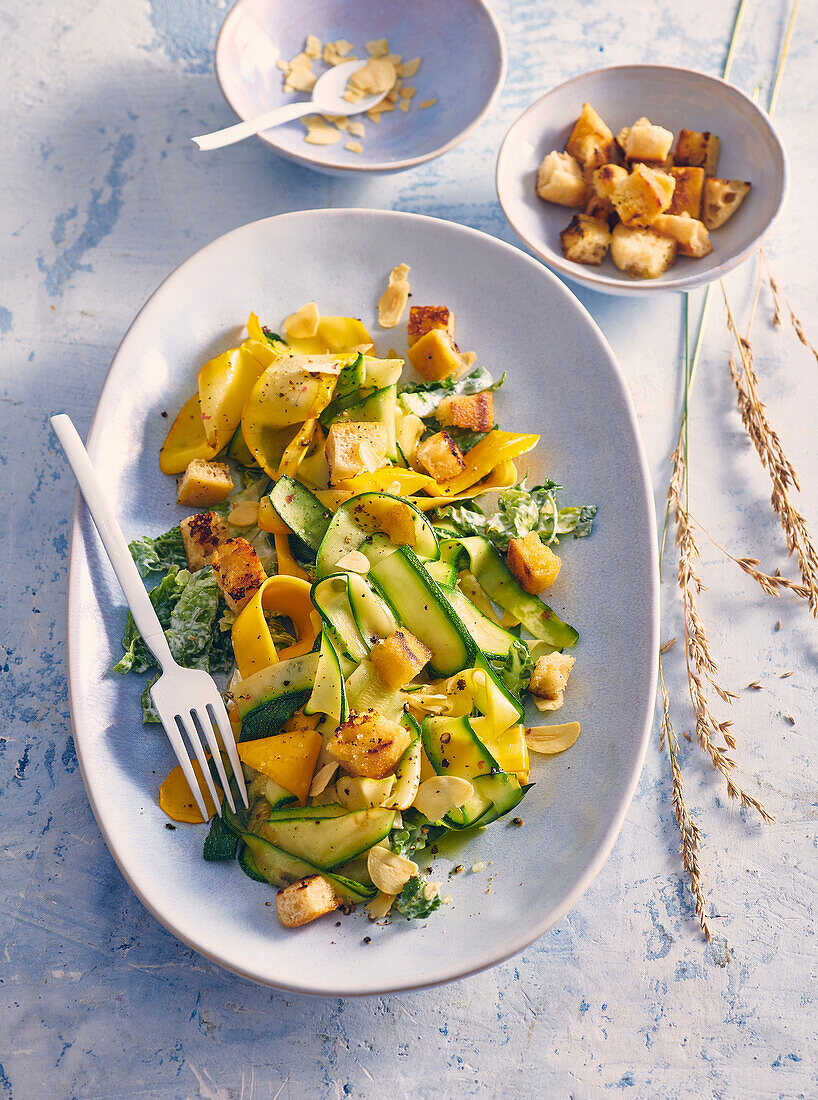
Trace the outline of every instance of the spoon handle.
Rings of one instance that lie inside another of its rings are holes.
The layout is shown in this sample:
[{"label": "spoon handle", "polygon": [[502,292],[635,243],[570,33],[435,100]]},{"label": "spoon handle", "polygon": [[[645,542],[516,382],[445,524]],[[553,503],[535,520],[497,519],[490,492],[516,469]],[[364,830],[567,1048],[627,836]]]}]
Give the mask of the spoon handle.
[{"label": "spoon handle", "polygon": [[283,106],[249,120],[206,134],[194,137],[190,140],[202,151],[209,151],[225,147],[255,135],[267,129],[317,111],[317,106],[311,99]]}]

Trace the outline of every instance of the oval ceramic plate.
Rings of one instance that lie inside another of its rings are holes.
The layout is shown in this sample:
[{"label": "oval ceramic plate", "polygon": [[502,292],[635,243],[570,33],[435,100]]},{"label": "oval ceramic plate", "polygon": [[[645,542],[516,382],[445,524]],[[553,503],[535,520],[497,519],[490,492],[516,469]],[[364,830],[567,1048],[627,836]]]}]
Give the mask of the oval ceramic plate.
[{"label": "oval ceramic plate", "polygon": [[[526,245],[556,271],[589,288],[607,293],[635,296],[666,290],[688,290],[718,279],[742,262],[764,239],[782,209],[788,182],[785,152],[768,116],[738,89],[720,79],[689,69],[651,65],[628,65],[598,69],[573,78],[542,96],[518,118],[506,135],[498,157],[496,179],[498,197],[511,226]],[[674,266],[656,280],[633,279],[615,267],[609,254],[598,267],[566,261],[561,249],[559,235],[576,211],[541,200],[535,193],[537,170],[547,152],[563,149],[585,101],[594,106],[615,134],[643,115],[677,135],[681,128],[713,132],[722,138],[718,172],[721,178],[749,180],[753,187],[740,208],[724,226],[712,232],[713,253],[699,260],[679,256]]]},{"label": "oval ceramic plate", "polygon": [[[347,56],[366,58],[366,42],[386,38],[392,51],[407,61],[419,55],[423,59],[418,73],[403,82],[417,90],[407,113],[397,110],[384,114],[376,125],[364,113],[354,117],[365,126],[361,154],[344,149],[350,135],[330,146],[306,144],[302,119],[263,132],[258,136],[268,146],[286,158],[330,174],[343,175],[359,172],[399,172],[440,155],[462,140],[488,113],[501,91],[506,67],[506,49],[500,25],[482,0],[415,0],[411,4],[358,0],[353,5],[345,0],[239,0],[224,22],[216,47],[215,62],[217,80],[230,107],[243,120],[308,97],[283,90],[283,73],[275,66],[276,58],[291,59],[303,49],[307,33],[316,35],[323,44],[345,38],[355,47]],[[318,76],[327,68],[317,60],[312,67]],[[419,104],[433,98],[438,102],[423,110]]]},{"label": "oval ceramic plate", "polygon": [[518,250],[477,231],[440,220],[404,213],[339,210],[285,214],[236,229],[197,253],[167,279],[139,313],[116,354],[96,411],[87,446],[129,537],[166,530],[187,513],[175,504],[175,483],[158,470],[159,449],[172,416],[192,391],[200,363],[239,340],[251,308],[271,327],[306,301],[316,300],[324,313],[361,316],[383,355],[391,345],[405,351],[405,329],[379,330],[375,306],[393,264],[408,262],[415,303],[446,304],[455,311],[459,342],[497,375],[507,368],[510,380],[496,395],[495,412],[503,427],[543,433],[531,470],[535,480],[550,475],[567,486],[566,500],[600,505],[596,531],[584,541],[563,540],[564,567],[550,602],[581,631],[568,701],[558,719],[580,720],[584,731],[570,752],[533,761],[534,786],[521,806],[524,829],[499,822],[452,853],[456,862],[486,862],[485,871],[448,877],[454,859],[434,858],[432,876],[453,899],[428,921],[371,926],[362,912],[340,921],[320,920],[295,932],[283,930],[269,905],[274,891],[245,877],[236,863],[203,863],[204,826],[184,826],[169,832],[157,803],[157,787],[175,761],[161,729],[140,725],[141,677],[117,677],[108,671],[121,651],[124,602],[83,505],[78,505],[71,540],[68,616],[70,698],[77,750],[90,801],[110,850],[137,895],[167,928],[200,952],[239,974],[291,990],[334,995],[375,994],[442,982],[484,968],[520,950],[550,927],[582,894],[610,851],[630,802],[643,762],[653,707],[658,641],[657,559],[653,501],[630,398],[612,351],[585,310],[552,274]]}]

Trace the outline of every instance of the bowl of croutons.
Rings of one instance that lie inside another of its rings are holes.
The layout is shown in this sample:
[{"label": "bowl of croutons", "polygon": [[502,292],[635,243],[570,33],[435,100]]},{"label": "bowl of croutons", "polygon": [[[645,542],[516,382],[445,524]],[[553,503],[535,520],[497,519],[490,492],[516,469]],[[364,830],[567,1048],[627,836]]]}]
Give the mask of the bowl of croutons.
[{"label": "bowl of croutons", "polygon": [[553,269],[572,280],[602,292],[635,296],[661,289],[683,291],[714,281],[741,263],[766,237],[782,208],[787,185],[787,164],[783,147],[767,115],[739,90],[722,80],[690,69],[652,65],[607,67],[577,76],[542,96],[510,128],[499,153],[496,178],[499,201],[511,225],[523,242]]}]

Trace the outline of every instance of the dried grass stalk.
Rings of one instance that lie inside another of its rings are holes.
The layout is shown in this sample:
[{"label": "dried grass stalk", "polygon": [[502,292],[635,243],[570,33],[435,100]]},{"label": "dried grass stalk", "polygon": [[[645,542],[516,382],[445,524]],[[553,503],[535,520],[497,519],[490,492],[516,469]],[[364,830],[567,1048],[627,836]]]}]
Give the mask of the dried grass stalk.
[{"label": "dried grass stalk", "polygon": [[[771,824],[773,819],[762,803],[738,786],[732,774],[737,762],[727,753],[737,746],[731,731],[732,721],[719,721],[711,710],[706,688],[707,683],[724,702],[731,703],[739,697],[718,682],[718,667],[713,657],[708,637],[698,609],[696,598],[705,588],[696,570],[699,553],[691,520],[685,504],[687,471],[682,446],[677,446],[672,459],[673,472],[668,492],[669,503],[676,523],[676,541],[679,546],[678,584],[682,594],[685,635],[685,652],[689,691],[695,717],[695,735],[701,749],[708,754],[714,767],[724,778],[728,797],[740,800],[743,806],[754,809],[766,823]],[[722,738],[724,747],[717,745],[714,738]]]},{"label": "dried grass stalk", "polygon": [[768,280],[773,299],[774,308],[773,319],[773,326],[777,328],[782,325],[782,316],[786,311],[792,327],[802,345],[806,347],[818,362],[818,349],[812,344],[807,336],[802,324],[793,309],[776,278],[765,252],[762,249],[760,253],[767,271]]},{"label": "dried grass stalk", "polygon": [[755,369],[751,343],[738,332],[723,282],[722,288],[727,314],[728,329],[735,337],[741,363],[741,371],[732,355],[728,365],[736,389],[738,406],[742,421],[763,465],[767,469],[773,484],[771,503],[782,524],[789,553],[796,555],[802,582],[801,589],[790,589],[805,598],[813,615],[818,617],[818,554],[808,531],[804,517],[792,503],[788,490],[793,488],[800,492],[800,484],[794,468],[784,452],[780,439],[770,424],[765,407],[758,394],[759,381]]},{"label": "dried grass stalk", "polygon": [[675,815],[681,838],[680,849],[684,869],[688,877],[690,889],[695,902],[695,910],[703,933],[708,942],[712,939],[705,914],[706,896],[702,887],[698,856],[700,845],[699,829],[690,814],[685,801],[683,776],[678,760],[679,743],[669,714],[669,698],[664,679],[662,663],[660,655],[659,674],[663,711],[661,726],[661,745],[667,744],[672,774],[672,798]]}]

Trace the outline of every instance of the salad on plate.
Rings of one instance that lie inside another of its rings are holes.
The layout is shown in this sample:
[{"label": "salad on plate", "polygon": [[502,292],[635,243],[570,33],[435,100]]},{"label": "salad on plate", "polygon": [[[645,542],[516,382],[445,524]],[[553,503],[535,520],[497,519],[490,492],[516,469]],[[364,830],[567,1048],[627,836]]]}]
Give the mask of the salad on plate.
[{"label": "salad on plate", "polygon": [[[248,877],[279,888],[275,903],[282,924],[293,928],[336,910],[363,905],[372,920],[394,915],[424,919],[450,899],[422,874],[416,858],[454,834],[474,836],[517,809],[537,776],[531,758],[568,750],[580,733],[578,722],[527,725],[526,703],[546,715],[562,708],[579,634],[540,598],[560,575],[559,541],[590,534],[596,508],[562,505],[556,481],[528,486],[516,463],[539,443],[538,434],[503,431],[494,420],[506,374],[496,378],[454,342],[454,315],[442,305],[410,307],[406,360],[392,349],[381,358],[364,323],[353,317],[325,316],[310,302],[272,332],[251,313],[245,341],[201,366],[194,391],[172,423],[158,458],[163,473],[178,478],[177,501],[191,513],[163,535],[139,537],[130,544],[176,660],[220,677],[250,796],[249,811],[233,813],[224,799],[221,817],[201,784],[212,819],[202,850],[206,861],[236,860]],[[143,722],[158,722],[149,696],[156,665],[129,615],[116,672],[149,674],[142,696]],[[160,785],[159,803],[172,822],[203,823],[180,767]],[[409,303],[408,267],[398,265],[378,306],[381,328],[396,328]]]}]

